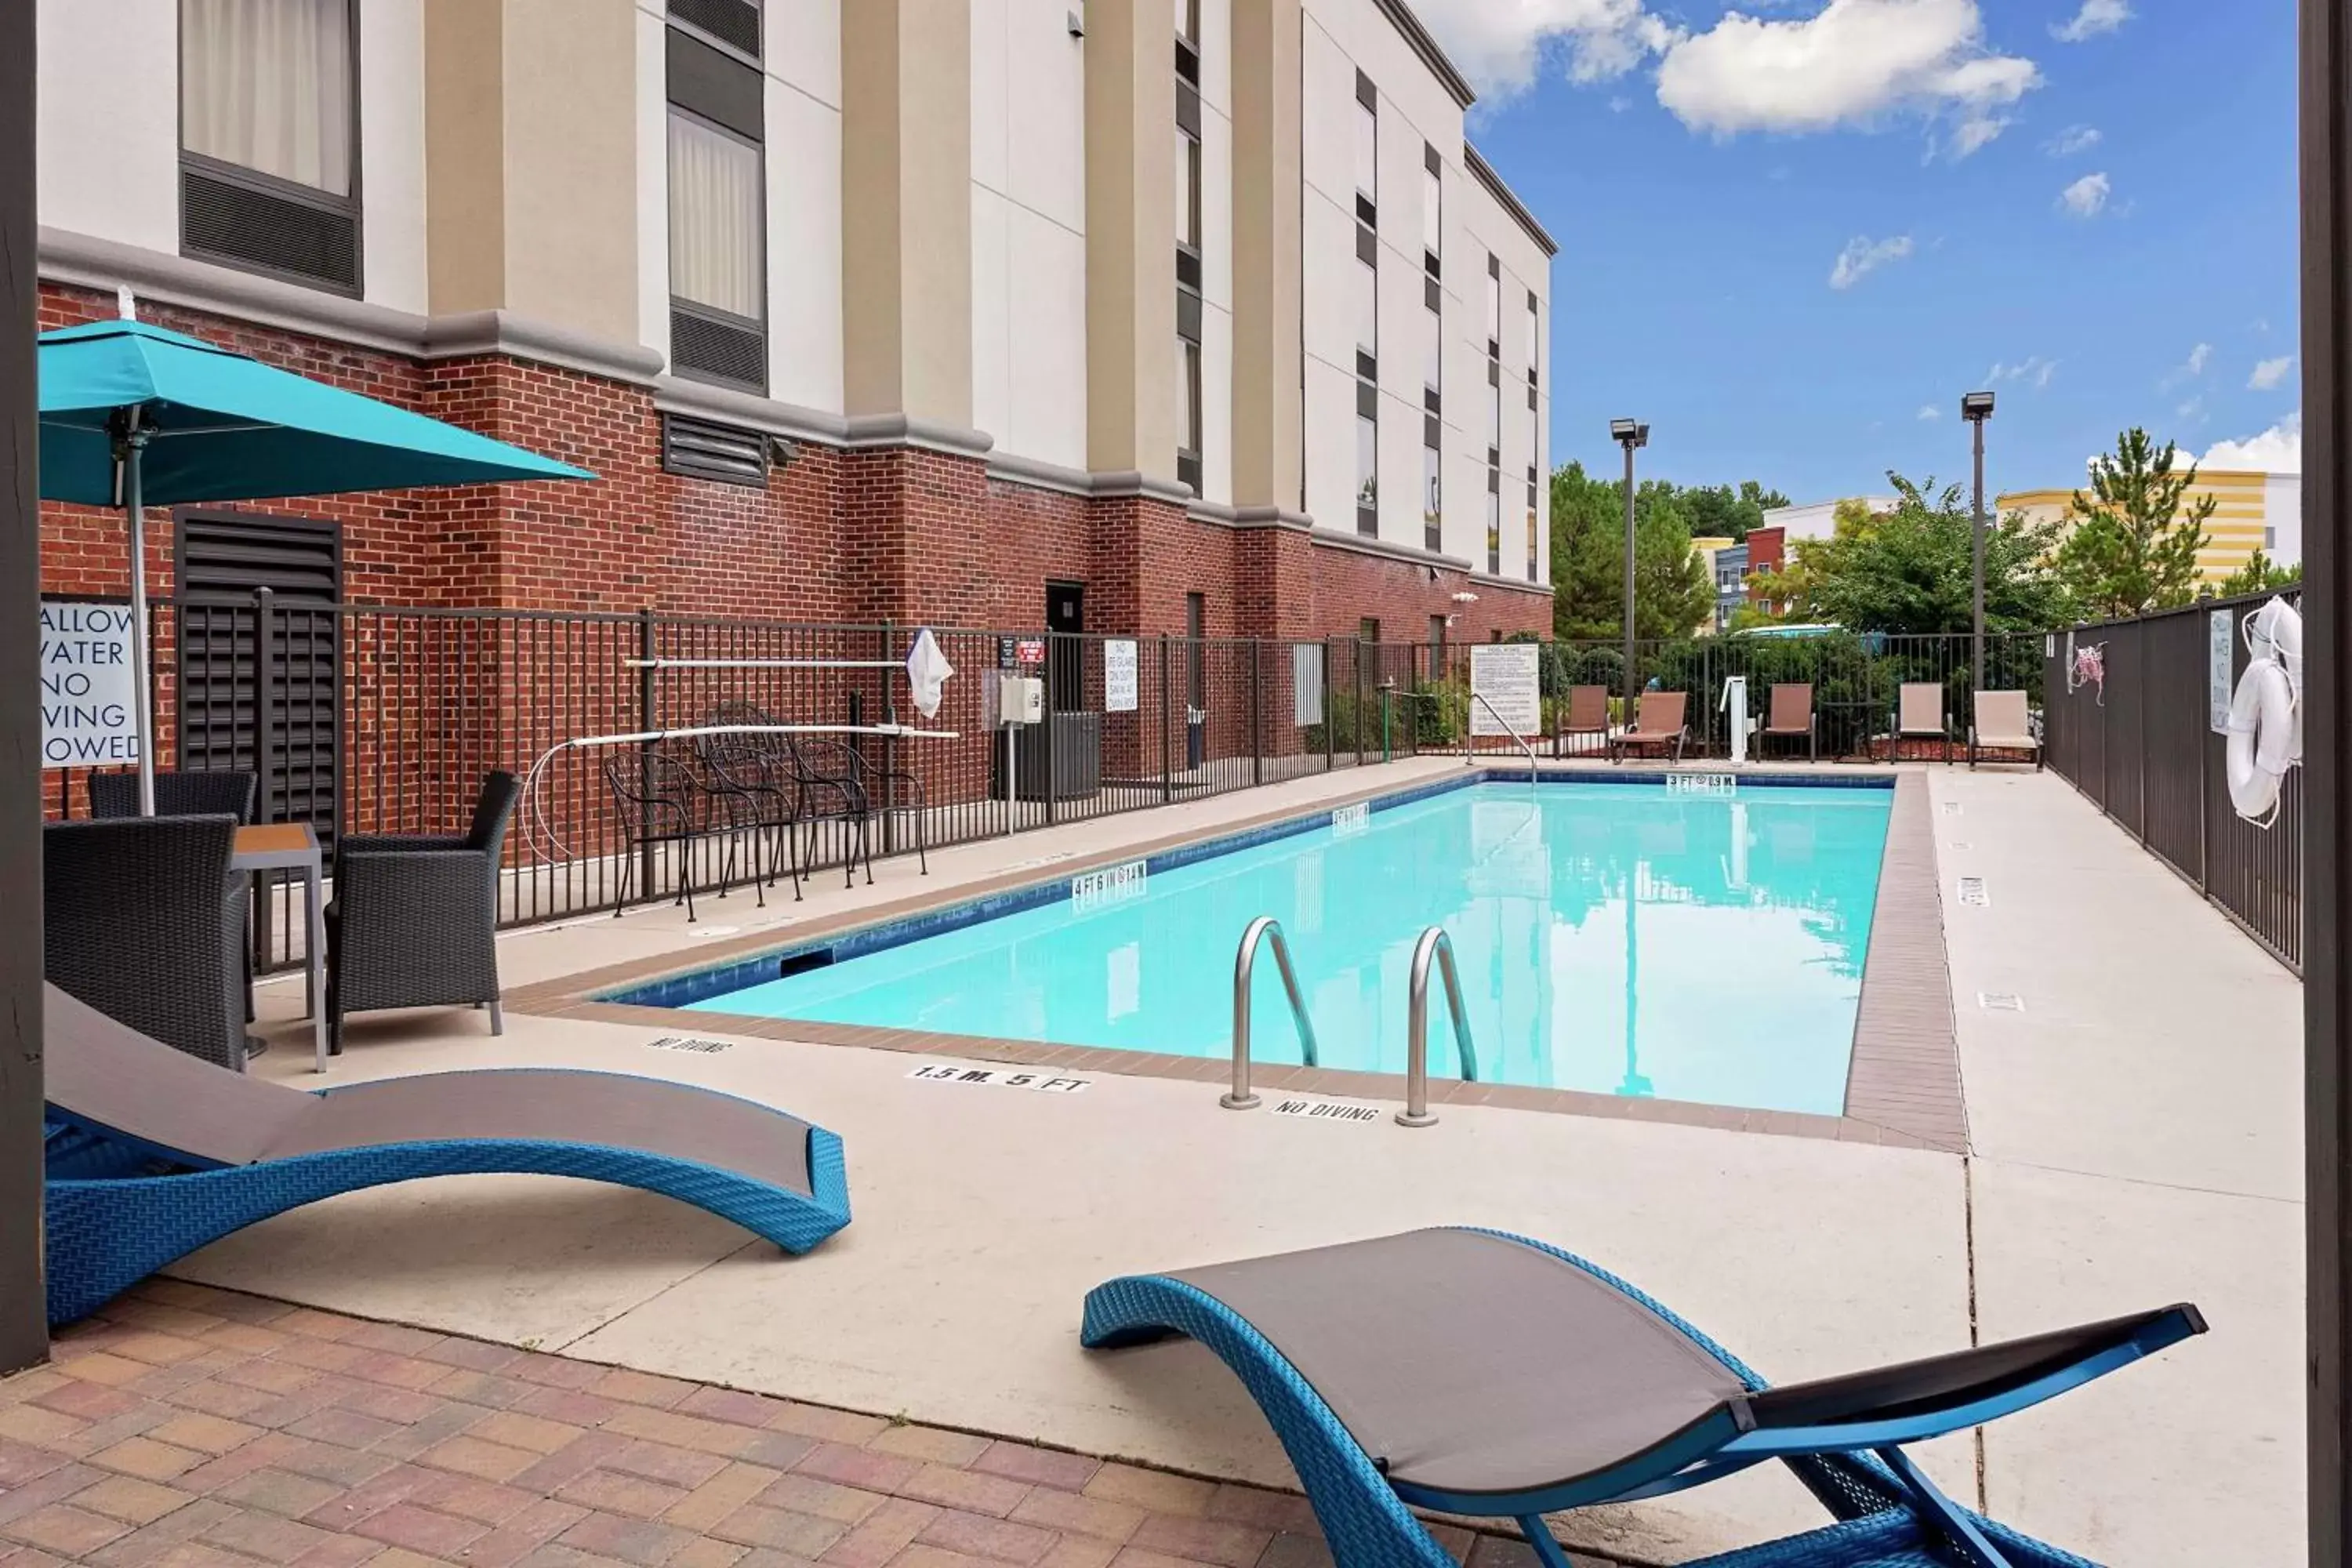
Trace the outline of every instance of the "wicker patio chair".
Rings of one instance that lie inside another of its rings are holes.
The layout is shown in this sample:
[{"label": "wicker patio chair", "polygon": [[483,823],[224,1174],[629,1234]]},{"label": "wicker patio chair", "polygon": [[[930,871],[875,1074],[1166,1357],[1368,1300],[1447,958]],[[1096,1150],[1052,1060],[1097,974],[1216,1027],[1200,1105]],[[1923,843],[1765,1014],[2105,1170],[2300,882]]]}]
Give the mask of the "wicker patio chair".
[{"label": "wicker patio chair", "polygon": [[488,1007],[493,1035],[503,1030],[495,941],[499,869],[504,837],[520,796],[520,784],[512,774],[499,770],[486,776],[466,834],[346,836],[337,847],[333,900],[327,908],[328,966],[326,1006],[331,1052],[341,1053],[343,1020],[349,1013],[391,1008],[473,1004]]},{"label": "wicker patio chair", "polygon": [[227,814],[48,823],[43,836],[45,971],[49,981],[89,1005],[155,1039],[217,1066],[242,1072],[247,1054],[244,976],[246,888],[230,869],[236,820]]},{"label": "wicker patio chair", "polygon": [[[603,767],[625,838],[619,885],[614,913],[615,920],[623,916],[638,879],[639,863],[654,846],[676,845],[680,863],[678,900],[687,907],[689,922],[697,918],[693,901],[693,863],[695,845],[701,835],[698,786],[692,772],[674,756],[657,750],[635,754],[609,755]],[[649,900],[653,895],[649,872],[637,896]]]},{"label": "wicker patio chair", "polygon": [[808,827],[812,847],[803,861],[814,867],[816,835],[825,821],[841,823],[845,837],[845,887],[854,883],[856,863],[863,855],[869,886],[873,881],[870,831],[872,811],[861,758],[846,741],[836,737],[785,736],[798,790],[795,816]]},{"label": "wicker patio chair", "polygon": [[[229,814],[240,826],[255,822],[257,799],[257,776],[251,773],[222,770],[159,772],[153,776],[157,816]],[[92,773],[89,783],[92,817],[103,819],[139,817],[138,775],[135,772]],[[241,910],[239,943],[244,987],[244,1016],[249,1024],[255,1017],[251,991],[252,974],[251,910],[249,903]]]}]

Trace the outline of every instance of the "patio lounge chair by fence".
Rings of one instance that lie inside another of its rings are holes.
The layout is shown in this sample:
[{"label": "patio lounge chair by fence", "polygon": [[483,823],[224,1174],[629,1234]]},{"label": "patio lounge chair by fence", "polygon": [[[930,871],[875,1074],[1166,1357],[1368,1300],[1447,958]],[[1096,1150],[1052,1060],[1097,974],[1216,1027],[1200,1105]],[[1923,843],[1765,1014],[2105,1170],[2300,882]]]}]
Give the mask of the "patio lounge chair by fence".
[{"label": "patio lounge chair by fence", "polygon": [[1969,767],[1975,768],[1981,751],[2031,751],[2037,771],[2042,766],[2043,753],[2041,740],[2032,731],[2025,691],[1979,691],[1973,694],[1974,714],[1969,731]]},{"label": "patio lounge chair by fence", "polygon": [[45,970],[47,980],[88,1005],[158,1041],[207,1062],[241,1073],[247,1057],[244,934],[247,896],[244,879],[230,872],[236,820],[226,814],[49,824],[43,836]]},{"label": "patio lounge chair by fence", "polygon": [[1567,703],[1559,711],[1553,736],[1553,756],[1558,757],[1563,754],[1562,743],[1581,736],[1598,736],[1605,746],[1611,730],[1608,688],[1595,685],[1578,685],[1570,689]]},{"label": "patio lounge chair by fence", "polygon": [[1950,762],[1952,735],[1945,709],[1945,689],[1939,682],[1905,683],[1900,689],[1895,728],[1895,752],[1899,758],[1900,743],[1905,739],[1933,737],[1941,742],[1943,761]]},{"label": "patio lounge chair by fence", "polygon": [[1767,723],[1759,733],[1759,753],[1761,758],[1766,742],[1777,739],[1805,742],[1809,759],[1819,760],[1819,721],[1813,705],[1813,689],[1810,683],[1782,683],[1772,686]]},{"label": "patio lounge chair by fence", "polygon": [[618,1074],[552,1069],[478,1070],[398,1078],[310,1093],[219,1072],[110,1019],[49,985],[45,1004],[47,1310],[52,1323],[72,1321],[192,1250],[270,1215],[341,1193],[427,1176],[470,1173],[552,1173],[659,1192],[732,1221],[793,1254],[806,1252],[850,1221],[842,1145],[834,1134],[755,1102],[690,1086]]},{"label": "patio lounge chair by fence", "polygon": [[484,780],[468,831],[462,835],[348,836],[337,852],[334,900],[327,910],[328,956],[327,1005],[330,1049],[340,1053],[346,1014],[384,1008],[472,1004],[488,1006],[493,1033],[502,1033],[496,945],[498,885],[503,844],[520,791],[513,774],[494,771]]},{"label": "patio lounge chair by fence", "polygon": [[1678,763],[1682,760],[1687,736],[1685,719],[1686,694],[1679,691],[1644,691],[1639,695],[1633,723],[1612,739],[1612,759],[1620,759],[1627,749],[1647,750],[1654,748]]},{"label": "patio lounge chair by fence", "polygon": [[1087,1296],[1081,1342],[1105,1350],[1186,1334],[1219,1356],[1242,1379],[1285,1445],[1339,1568],[1451,1568],[1454,1561],[1409,1510],[1516,1519],[1542,1563],[1566,1568],[1544,1514],[1673,1491],[1780,1458],[1839,1522],[1806,1534],[1707,1560],[1712,1568],[2090,1568],[2084,1560],[1986,1520],[1945,1498],[1902,1447],[2026,1408],[2205,1330],[2194,1307],[2179,1306],[1881,1369],[1774,1388],[1712,1341],[1631,1285],[1544,1243],[1478,1229],[1433,1229],[1250,1260],[1109,1281]]}]

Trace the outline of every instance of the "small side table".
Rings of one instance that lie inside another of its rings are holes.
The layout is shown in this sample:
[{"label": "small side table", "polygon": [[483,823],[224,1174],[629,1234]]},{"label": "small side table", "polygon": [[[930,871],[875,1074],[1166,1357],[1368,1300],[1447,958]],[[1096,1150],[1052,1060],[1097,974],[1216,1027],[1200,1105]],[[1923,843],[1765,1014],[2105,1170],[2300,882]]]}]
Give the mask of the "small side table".
[{"label": "small side table", "polygon": [[322,884],[322,852],[311,826],[306,823],[275,823],[239,827],[236,833],[231,863],[232,871],[247,872],[298,868],[304,871],[308,938],[307,944],[306,1005],[314,1026],[314,1071],[327,1071],[328,1035],[324,1006],[326,946]]}]

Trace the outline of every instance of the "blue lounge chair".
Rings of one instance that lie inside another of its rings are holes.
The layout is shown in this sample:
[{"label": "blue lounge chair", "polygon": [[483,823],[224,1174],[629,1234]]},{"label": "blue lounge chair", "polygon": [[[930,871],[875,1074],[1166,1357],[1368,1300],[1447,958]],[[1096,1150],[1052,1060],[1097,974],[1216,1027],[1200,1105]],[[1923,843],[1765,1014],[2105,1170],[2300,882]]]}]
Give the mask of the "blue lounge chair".
[{"label": "blue lounge chair", "polygon": [[1410,1510],[1514,1519],[1548,1568],[1569,1568],[1544,1514],[1671,1493],[1773,1458],[1783,1459],[1839,1521],[1810,1533],[1709,1559],[1706,1568],[2090,1568],[2084,1560],[2027,1538],[1955,1504],[1934,1487],[1901,1447],[2020,1410],[2205,1330],[2196,1309],[2186,1305],[1882,1369],[1776,1388],[1643,1293],[1588,1263],[1538,1242],[1479,1229],[1434,1229],[1228,1264],[1113,1280],[1088,1293],[1081,1338],[1087,1348],[1114,1349],[1181,1333],[1210,1348],[1243,1380],[1286,1447],[1340,1568],[1449,1568],[1453,1562]]},{"label": "blue lounge chair", "polygon": [[52,1323],[81,1318],[143,1277],[212,1241],[270,1215],[338,1194],[427,1176],[467,1173],[540,1173],[590,1179],[664,1194],[729,1219],[794,1254],[808,1251],[851,1219],[841,1143],[835,1135],[749,1100],[667,1081],[607,1073],[543,1069],[461,1071],[385,1079],[310,1094],[219,1068],[152,1040],[51,986],[45,987],[47,1309]]}]

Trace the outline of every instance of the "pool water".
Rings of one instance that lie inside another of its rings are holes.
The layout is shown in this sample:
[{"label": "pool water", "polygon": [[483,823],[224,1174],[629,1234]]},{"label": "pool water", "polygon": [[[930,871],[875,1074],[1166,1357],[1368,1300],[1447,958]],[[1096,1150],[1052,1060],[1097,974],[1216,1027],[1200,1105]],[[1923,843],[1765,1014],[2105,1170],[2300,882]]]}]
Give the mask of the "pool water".
[{"label": "pool water", "polygon": [[[1402,1072],[1411,952],[1424,927],[1443,924],[1455,950],[1482,1080],[1835,1115],[1841,1109],[1893,791],[1853,787],[1744,787],[1724,795],[1670,793],[1661,783],[1480,784],[1139,878],[1102,878],[1084,894],[699,1000],[698,1010],[1213,1058],[1230,1054],[1232,973],[1239,934],[1259,914],[1280,920],[1300,976],[1325,1067]],[[1272,955],[1262,952],[1255,981],[1254,1056],[1261,1062],[1298,1062],[1299,1049]],[[1459,1074],[1441,993],[1432,996],[1431,1074]]]}]

